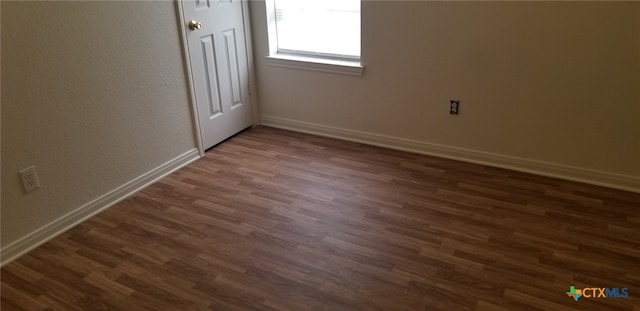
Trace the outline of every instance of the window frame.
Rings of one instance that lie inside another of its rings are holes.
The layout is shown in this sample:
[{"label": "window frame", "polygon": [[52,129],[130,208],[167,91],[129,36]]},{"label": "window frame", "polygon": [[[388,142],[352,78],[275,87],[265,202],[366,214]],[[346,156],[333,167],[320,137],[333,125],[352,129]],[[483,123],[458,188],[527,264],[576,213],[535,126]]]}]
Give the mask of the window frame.
[{"label": "window frame", "polygon": [[359,58],[337,57],[334,55],[325,55],[318,53],[299,51],[284,50],[284,52],[278,50],[276,19],[275,0],[265,0],[267,24],[268,55],[266,56],[267,62],[271,66],[333,73],[359,76],[363,75],[364,69],[362,62],[362,49]]}]

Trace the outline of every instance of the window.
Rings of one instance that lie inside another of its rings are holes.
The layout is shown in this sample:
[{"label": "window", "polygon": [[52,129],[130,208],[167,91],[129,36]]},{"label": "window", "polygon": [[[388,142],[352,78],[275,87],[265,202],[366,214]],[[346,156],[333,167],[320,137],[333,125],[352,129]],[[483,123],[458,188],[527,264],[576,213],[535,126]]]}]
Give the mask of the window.
[{"label": "window", "polygon": [[[362,68],[360,64],[360,0],[266,0],[270,56],[272,65],[283,65],[287,67],[302,67],[324,71],[343,71],[338,67],[353,67],[347,69],[348,73],[362,74]],[[315,63],[310,66],[301,63]]]}]

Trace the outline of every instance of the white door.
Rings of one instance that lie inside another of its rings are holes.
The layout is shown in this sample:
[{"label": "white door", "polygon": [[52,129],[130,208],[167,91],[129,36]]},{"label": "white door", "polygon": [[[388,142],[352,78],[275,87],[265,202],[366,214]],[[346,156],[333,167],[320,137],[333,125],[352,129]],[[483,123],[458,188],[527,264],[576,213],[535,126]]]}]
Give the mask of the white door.
[{"label": "white door", "polygon": [[188,56],[191,68],[192,79],[203,148],[207,149],[252,125],[249,95],[249,77],[243,15],[243,1],[237,0],[181,0],[187,40]]}]

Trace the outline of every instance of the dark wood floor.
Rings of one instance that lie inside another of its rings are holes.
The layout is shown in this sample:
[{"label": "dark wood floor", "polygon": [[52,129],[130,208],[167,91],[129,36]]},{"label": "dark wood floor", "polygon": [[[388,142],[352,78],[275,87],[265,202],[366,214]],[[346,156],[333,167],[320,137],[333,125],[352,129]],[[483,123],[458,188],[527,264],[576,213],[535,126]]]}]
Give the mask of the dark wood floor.
[{"label": "dark wood floor", "polygon": [[[206,156],[2,268],[2,310],[454,310],[640,310],[640,195],[504,170],[267,128],[253,128],[209,151]],[[629,298],[581,298],[577,303],[566,294],[570,287],[628,287]]]}]

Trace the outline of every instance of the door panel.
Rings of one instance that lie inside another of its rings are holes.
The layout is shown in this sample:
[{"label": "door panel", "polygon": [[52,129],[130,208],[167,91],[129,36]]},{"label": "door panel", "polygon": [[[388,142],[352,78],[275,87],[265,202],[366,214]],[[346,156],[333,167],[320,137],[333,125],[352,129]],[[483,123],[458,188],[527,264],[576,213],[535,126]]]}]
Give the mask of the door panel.
[{"label": "door panel", "polygon": [[196,0],[195,2],[195,6],[197,9],[206,8],[210,7],[210,3],[209,0]]},{"label": "door panel", "polygon": [[224,42],[226,55],[226,61],[228,72],[229,81],[231,88],[231,108],[242,103],[241,94],[240,71],[238,59],[236,42],[235,29],[231,29],[223,32]]},{"label": "door panel", "polygon": [[208,95],[205,99],[210,109],[209,117],[213,118],[221,113],[221,100],[220,96],[217,71],[216,70],[216,62],[213,44],[213,36],[206,36],[201,39],[204,75],[207,94]]},{"label": "door panel", "polygon": [[[203,147],[207,149],[251,125],[251,111],[249,104],[247,56],[242,8],[246,4],[241,1],[221,0],[183,0],[182,3],[189,58],[194,86],[196,104],[200,126]],[[201,23],[202,28],[192,30],[188,26],[190,19]]]}]

